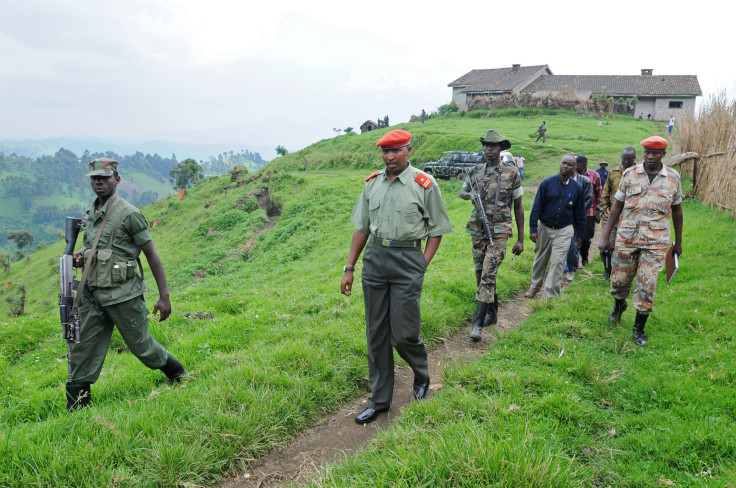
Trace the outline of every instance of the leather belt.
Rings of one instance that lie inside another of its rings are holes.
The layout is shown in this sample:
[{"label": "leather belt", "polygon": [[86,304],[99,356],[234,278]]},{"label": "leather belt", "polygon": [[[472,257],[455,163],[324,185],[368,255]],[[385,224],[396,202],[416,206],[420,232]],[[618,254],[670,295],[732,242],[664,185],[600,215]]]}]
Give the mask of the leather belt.
[{"label": "leather belt", "polygon": [[402,248],[410,248],[421,247],[421,240],[401,240],[385,239],[377,237],[372,234],[372,242],[381,245],[385,247]]},{"label": "leather belt", "polygon": [[543,222],[542,223],[542,224],[549,228],[556,230],[562,229],[572,224],[569,224],[561,226],[557,226],[549,225]]}]

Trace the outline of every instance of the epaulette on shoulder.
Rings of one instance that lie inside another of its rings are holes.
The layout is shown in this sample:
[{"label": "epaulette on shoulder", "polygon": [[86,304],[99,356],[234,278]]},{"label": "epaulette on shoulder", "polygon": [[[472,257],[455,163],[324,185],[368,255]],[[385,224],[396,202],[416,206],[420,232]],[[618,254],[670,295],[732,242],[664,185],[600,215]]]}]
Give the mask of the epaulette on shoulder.
[{"label": "epaulette on shoulder", "polygon": [[375,172],[368,176],[365,181],[367,181],[366,182],[379,175],[379,171],[375,171]]},{"label": "epaulette on shoulder", "polygon": [[430,176],[423,172],[419,172],[414,180],[416,182],[421,186],[426,189],[430,188],[433,183],[433,181]]}]

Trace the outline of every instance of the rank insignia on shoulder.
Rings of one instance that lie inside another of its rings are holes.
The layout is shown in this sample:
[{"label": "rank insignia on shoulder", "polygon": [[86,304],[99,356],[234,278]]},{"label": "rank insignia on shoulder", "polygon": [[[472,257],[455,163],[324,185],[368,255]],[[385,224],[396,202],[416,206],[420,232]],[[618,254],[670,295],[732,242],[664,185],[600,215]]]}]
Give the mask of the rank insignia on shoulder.
[{"label": "rank insignia on shoulder", "polygon": [[368,176],[365,181],[367,181],[366,182],[379,175],[379,171],[375,171],[375,172]]},{"label": "rank insignia on shoulder", "polygon": [[433,183],[432,179],[426,174],[424,173],[420,173],[416,176],[415,180],[416,182],[426,189],[428,189]]}]

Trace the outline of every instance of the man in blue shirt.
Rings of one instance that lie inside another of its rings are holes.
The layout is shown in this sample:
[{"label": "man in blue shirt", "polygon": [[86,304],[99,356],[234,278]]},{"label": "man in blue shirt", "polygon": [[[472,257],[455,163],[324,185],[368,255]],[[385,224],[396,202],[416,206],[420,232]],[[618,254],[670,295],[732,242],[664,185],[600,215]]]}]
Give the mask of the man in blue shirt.
[{"label": "man in blue shirt", "polygon": [[604,162],[601,162],[599,166],[600,166],[596,171],[599,175],[601,179],[601,185],[605,185],[609,172],[607,168],[608,164],[606,161],[602,161]]},{"label": "man in blue shirt", "polygon": [[574,156],[566,155],[561,160],[558,174],[545,179],[539,186],[530,215],[530,238],[535,244],[535,257],[532,271],[531,286],[524,296],[531,299],[540,292],[547,265],[550,262],[550,268],[545,285],[545,293],[548,298],[554,297],[560,294],[563,271],[563,262],[572,238],[576,236],[575,245],[580,245],[585,230],[586,214],[582,185],[570,177],[575,172],[576,164]]}]

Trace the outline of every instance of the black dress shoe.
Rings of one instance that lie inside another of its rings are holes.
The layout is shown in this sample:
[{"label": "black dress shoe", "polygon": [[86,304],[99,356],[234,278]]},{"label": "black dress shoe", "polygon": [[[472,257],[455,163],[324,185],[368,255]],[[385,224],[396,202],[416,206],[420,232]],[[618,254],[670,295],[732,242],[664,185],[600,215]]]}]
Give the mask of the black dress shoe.
[{"label": "black dress shoe", "polygon": [[415,399],[419,400],[424,398],[428,395],[429,391],[430,381],[430,377],[425,380],[417,380],[415,379],[413,387],[413,395]]},{"label": "black dress shoe", "polygon": [[356,422],[362,424],[366,424],[371,422],[377,419],[378,415],[381,413],[387,412],[390,408],[376,409],[370,408],[366,408],[363,412],[358,415],[355,419]]}]

